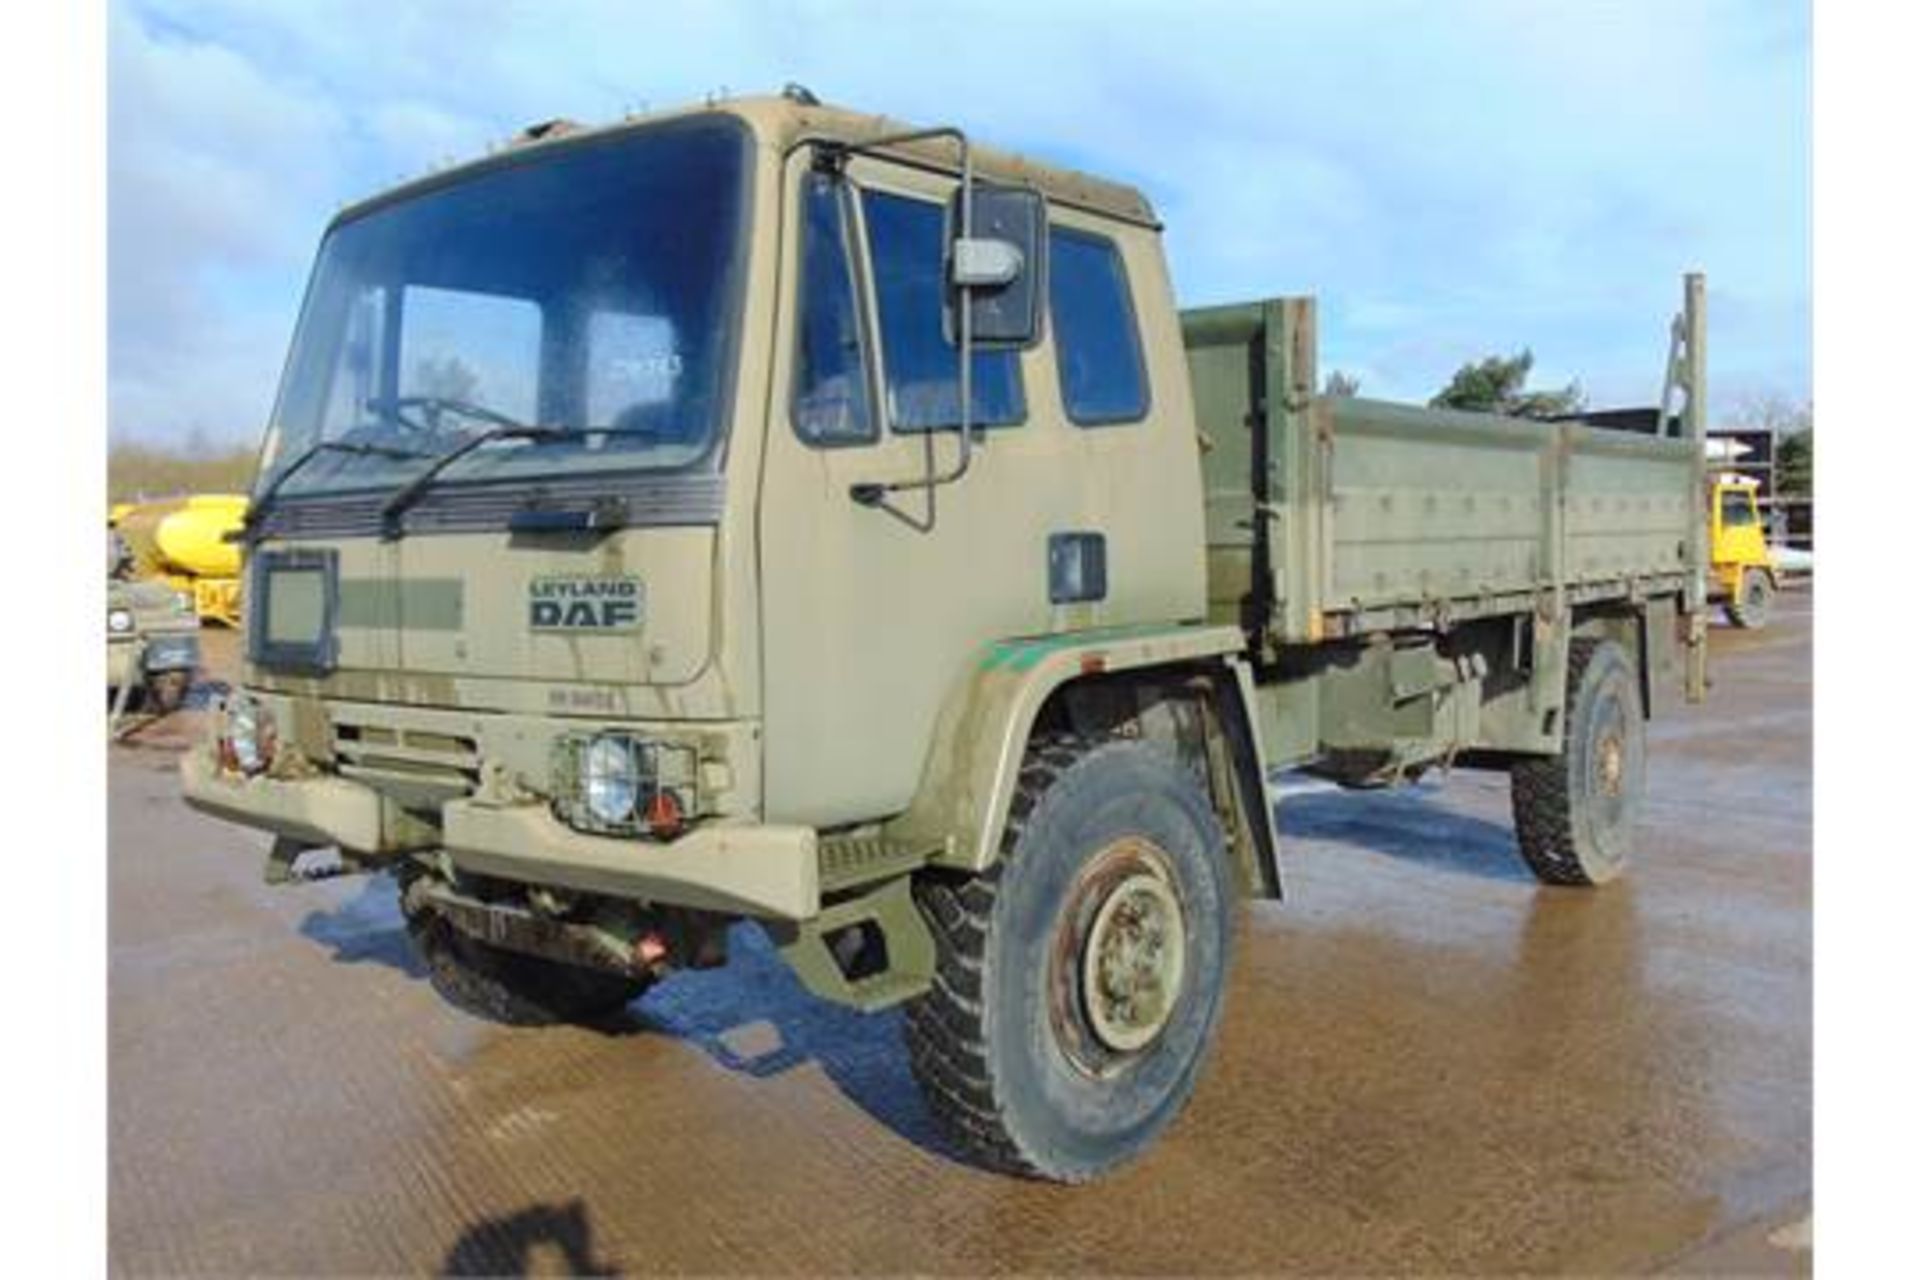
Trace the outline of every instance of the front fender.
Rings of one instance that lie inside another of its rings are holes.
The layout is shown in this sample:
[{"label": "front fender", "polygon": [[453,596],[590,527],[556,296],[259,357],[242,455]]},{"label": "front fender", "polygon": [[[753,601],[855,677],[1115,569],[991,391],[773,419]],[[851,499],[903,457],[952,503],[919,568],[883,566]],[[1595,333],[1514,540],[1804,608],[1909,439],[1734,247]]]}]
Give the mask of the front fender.
[{"label": "front fender", "polygon": [[[945,700],[915,796],[907,810],[887,825],[888,840],[933,851],[930,863],[978,872],[994,862],[1029,738],[1039,712],[1054,691],[1075,678],[1234,657],[1244,649],[1244,637],[1237,628],[1196,625],[1099,629],[992,643]],[[1250,729],[1259,722],[1250,704],[1251,683],[1243,663],[1236,662],[1235,696]],[[1262,795],[1261,802],[1248,807],[1265,826],[1255,833],[1269,851],[1274,847],[1271,806]],[[1262,788],[1265,774],[1256,728],[1248,739]]]}]

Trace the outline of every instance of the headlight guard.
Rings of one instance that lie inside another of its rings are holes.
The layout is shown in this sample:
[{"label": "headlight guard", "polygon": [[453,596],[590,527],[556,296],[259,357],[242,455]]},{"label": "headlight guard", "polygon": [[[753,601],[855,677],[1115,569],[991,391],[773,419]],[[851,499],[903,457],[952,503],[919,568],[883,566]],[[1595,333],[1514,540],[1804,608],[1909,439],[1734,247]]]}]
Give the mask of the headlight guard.
[{"label": "headlight guard", "polygon": [[576,829],[593,834],[673,838],[698,811],[698,753],[694,746],[656,741],[622,731],[568,734],[556,740],[553,755],[551,801],[556,817]]}]

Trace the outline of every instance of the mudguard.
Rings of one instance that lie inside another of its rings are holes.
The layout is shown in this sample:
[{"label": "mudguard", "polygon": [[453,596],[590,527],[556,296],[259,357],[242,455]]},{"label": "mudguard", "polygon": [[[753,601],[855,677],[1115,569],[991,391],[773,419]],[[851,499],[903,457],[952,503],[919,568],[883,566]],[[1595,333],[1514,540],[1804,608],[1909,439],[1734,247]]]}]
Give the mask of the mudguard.
[{"label": "mudguard", "polygon": [[1266,761],[1254,712],[1252,677],[1241,655],[1246,641],[1237,627],[1195,626],[1106,628],[999,642],[987,647],[944,704],[918,789],[909,809],[887,825],[887,841],[934,850],[930,864],[978,872],[995,860],[1031,730],[1045,701],[1067,681],[1106,673],[1178,666],[1210,665],[1233,676],[1218,683],[1239,792],[1242,821],[1261,862],[1254,880],[1270,894],[1277,893],[1276,839],[1271,806],[1265,795]]}]

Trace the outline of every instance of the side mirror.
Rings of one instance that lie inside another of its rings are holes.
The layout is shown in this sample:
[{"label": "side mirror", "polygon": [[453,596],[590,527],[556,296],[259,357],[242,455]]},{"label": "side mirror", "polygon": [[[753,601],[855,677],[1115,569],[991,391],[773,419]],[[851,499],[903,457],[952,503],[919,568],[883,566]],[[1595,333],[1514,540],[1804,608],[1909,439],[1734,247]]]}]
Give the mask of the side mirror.
[{"label": "side mirror", "polygon": [[960,308],[971,305],[971,338],[976,347],[1025,347],[1039,338],[1046,295],[1047,216],[1044,198],[1034,189],[973,183],[971,236],[964,236],[960,189],[949,200],[946,221],[946,262],[947,278],[945,328],[948,341],[957,345],[961,331]]}]

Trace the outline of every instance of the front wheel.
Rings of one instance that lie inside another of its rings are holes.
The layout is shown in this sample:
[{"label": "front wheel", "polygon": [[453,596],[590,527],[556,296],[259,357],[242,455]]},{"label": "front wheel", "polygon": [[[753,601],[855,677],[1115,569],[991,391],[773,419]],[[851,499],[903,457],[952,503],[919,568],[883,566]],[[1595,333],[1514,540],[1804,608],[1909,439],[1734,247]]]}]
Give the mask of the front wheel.
[{"label": "front wheel", "polygon": [[1743,572],[1738,594],[1726,604],[1727,619],[1740,629],[1759,629],[1765,626],[1774,594],[1772,583],[1764,571],[1749,569]]},{"label": "front wheel", "polygon": [[1064,1182],[1090,1180],[1139,1154],[1184,1108],[1217,1028],[1231,939],[1234,886],[1223,830],[1201,782],[1167,755],[1139,741],[1069,741],[1030,748],[997,864],[981,876],[923,880],[915,889],[938,942],[938,967],[932,988],[907,1009],[906,1034],[913,1070],[937,1118],[973,1156],[994,1167]]}]

